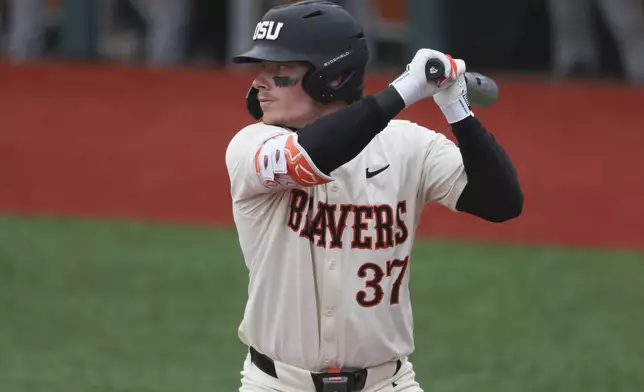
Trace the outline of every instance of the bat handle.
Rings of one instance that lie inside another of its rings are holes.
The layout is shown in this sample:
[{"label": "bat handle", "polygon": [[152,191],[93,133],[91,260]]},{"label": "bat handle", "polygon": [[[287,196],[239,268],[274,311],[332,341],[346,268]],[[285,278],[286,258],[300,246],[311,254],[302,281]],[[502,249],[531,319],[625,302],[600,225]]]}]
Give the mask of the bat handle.
[{"label": "bat handle", "polygon": [[427,61],[425,68],[426,79],[429,81],[437,82],[444,76],[445,72],[445,68],[443,64],[440,60],[436,59],[431,59]]},{"label": "bat handle", "polygon": [[[498,86],[494,80],[479,73],[469,72],[465,72],[465,78],[470,104],[478,106],[488,106],[498,100],[499,92]],[[425,71],[427,81],[438,83],[445,74],[445,67],[441,61],[437,59],[431,59],[426,62]]]}]

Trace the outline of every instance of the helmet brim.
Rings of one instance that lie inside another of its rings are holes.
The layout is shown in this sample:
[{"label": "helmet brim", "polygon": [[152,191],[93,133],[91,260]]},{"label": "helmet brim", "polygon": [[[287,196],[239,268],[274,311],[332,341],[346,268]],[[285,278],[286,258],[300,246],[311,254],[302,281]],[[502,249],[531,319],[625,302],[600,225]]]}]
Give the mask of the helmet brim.
[{"label": "helmet brim", "polygon": [[239,55],[232,58],[232,62],[240,64],[247,63],[257,63],[262,61],[279,62],[293,62],[308,61],[307,56],[300,53],[296,53],[290,50],[278,46],[258,45],[254,45],[251,49]]}]

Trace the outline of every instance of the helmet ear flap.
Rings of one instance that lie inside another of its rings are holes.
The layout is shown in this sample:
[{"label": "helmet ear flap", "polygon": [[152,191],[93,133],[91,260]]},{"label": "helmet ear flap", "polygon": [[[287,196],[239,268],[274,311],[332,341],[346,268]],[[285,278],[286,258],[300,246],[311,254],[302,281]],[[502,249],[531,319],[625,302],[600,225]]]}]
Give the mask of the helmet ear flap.
[{"label": "helmet ear flap", "polygon": [[316,69],[312,68],[305,74],[302,80],[302,87],[305,92],[312,98],[317,102],[326,103],[324,98],[325,94],[324,90],[326,90],[326,82],[323,73]]},{"label": "helmet ear flap", "polygon": [[[324,68],[320,69],[312,69],[306,73],[302,80],[302,86],[306,93],[318,102],[325,104],[340,100],[343,95],[342,86],[345,81],[345,76],[342,72],[338,73],[339,70],[335,70],[330,68]],[[331,84],[338,76],[343,78],[340,85],[335,87]]]},{"label": "helmet ear flap", "polygon": [[263,109],[262,111],[258,98],[259,89],[251,86],[246,95],[246,106],[248,111],[255,120],[260,120],[263,116]]},{"label": "helmet ear flap", "polygon": [[[367,50],[366,45],[363,41],[344,50],[340,53],[333,57],[327,56],[315,59],[314,63],[314,68],[306,74],[302,81],[302,85],[305,91],[315,100],[321,103],[329,103],[337,101],[343,101],[349,103],[358,99],[362,96],[363,88],[363,81],[367,57]],[[340,77],[340,83],[335,86],[331,84]]]},{"label": "helmet ear flap", "polygon": [[[362,86],[360,82],[360,94],[350,94],[349,91],[356,90],[355,86],[346,86],[351,83],[355,84],[357,78],[362,77],[354,70],[345,69],[339,72],[334,72],[330,69],[313,69],[306,73],[302,80],[302,86],[305,92],[315,100],[321,103],[329,103],[339,101],[351,102],[357,99],[361,96]],[[332,82],[338,78],[342,78],[338,86],[332,86]],[[358,97],[353,97],[355,95]]]}]

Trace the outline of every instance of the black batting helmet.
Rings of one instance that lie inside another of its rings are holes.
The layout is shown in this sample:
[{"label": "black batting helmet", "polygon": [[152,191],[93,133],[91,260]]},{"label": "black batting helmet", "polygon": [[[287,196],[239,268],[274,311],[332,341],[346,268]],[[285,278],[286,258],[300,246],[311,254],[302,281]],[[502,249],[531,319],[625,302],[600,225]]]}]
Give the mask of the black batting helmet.
[{"label": "black batting helmet", "polygon": [[[363,29],[345,9],[329,1],[313,0],[306,0],[271,8],[257,25],[253,37],[253,45],[250,50],[231,59],[236,63],[244,63],[265,61],[284,62],[293,62],[298,61],[311,63],[312,68],[302,80],[303,89],[315,100],[322,103],[338,101],[352,102],[362,97],[365,69],[369,54]],[[260,106],[256,101],[257,90],[251,88],[247,97],[249,109],[256,119],[258,113],[252,113]],[[330,84],[340,76],[341,83],[335,87]]]}]

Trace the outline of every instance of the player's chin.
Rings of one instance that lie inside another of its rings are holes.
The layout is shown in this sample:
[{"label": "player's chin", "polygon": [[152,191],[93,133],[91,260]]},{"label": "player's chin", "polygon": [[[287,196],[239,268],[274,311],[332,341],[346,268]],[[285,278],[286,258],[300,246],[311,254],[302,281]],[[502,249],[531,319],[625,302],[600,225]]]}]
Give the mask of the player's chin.
[{"label": "player's chin", "polygon": [[290,110],[281,110],[276,107],[270,107],[270,105],[265,108],[262,120],[264,124],[282,127],[291,128],[298,128],[297,123],[297,116],[293,115]]},{"label": "player's chin", "polygon": [[272,110],[265,110],[263,116],[263,122],[268,125],[280,125],[283,121],[283,116],[276,112]]}]

